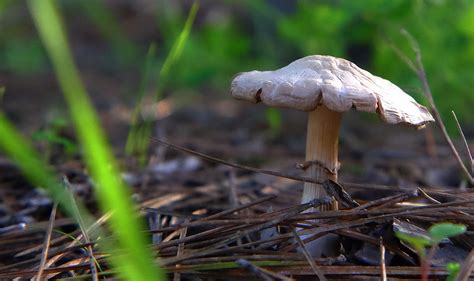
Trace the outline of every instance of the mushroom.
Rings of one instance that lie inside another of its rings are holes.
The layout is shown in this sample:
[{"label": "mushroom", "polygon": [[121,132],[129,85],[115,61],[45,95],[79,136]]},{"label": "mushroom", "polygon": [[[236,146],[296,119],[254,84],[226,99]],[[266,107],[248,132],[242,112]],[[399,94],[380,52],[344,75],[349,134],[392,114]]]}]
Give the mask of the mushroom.
[{"label": "mushroom", "polygon": [[[338,158],[338,140],[342,114],[352,108],[367,112],[376,112],[383,121],[392,124],[402,123],[419,128],[434,120],[428,109],[417,103],[414,99],[388,80],[373,75],[347,60],[330,56],[314,55],[299,59],[280,69],[273,71],[251,71],[238,74],[233,80],[231,86],[231,93],[234,98],[255,103],[262,102],[269,106],[291,108],[309,112],[306,145],[306,176],[314,178],[321,182],[329,179],[337,182]],[[305,182],[302,203],[306,203],[317,198],[323,198],[327,195],[322,185]],[[337,203],[333,202],[331,206],[323,208],[328,209],[337,209]]]}]

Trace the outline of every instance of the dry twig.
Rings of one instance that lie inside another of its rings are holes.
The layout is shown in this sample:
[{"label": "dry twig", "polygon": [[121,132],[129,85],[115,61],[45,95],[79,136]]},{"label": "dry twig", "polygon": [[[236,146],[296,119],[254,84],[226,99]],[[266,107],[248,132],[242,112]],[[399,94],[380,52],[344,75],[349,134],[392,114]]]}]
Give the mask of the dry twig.
[{"label": "dry twig", "polygon": [[463,263],[460,269],[456,278],[456,281],[462,281],[469,280],[474,263],[474,249],[470,251],[470,253]]},{"label": "dry twig", "polygon": [[474,174],[474,160],[471,153],[468,143],[462,129],[460,124],[454,111],[452,111],[453,116],[458,128],[458,130],[462,138],[464,144],[470,161],[471,167],[471,172],[473,172]]},{"label": "dry twig", "polygon": [[382,237],[380,237],[379,240],[380,246],[379,244],[380,252],[380,261],[381,273],[382,281],[387,281],[387,275],[385,261],[385,248],[384,246]]},{"label": "dry twig", "polygon": [[293,280],[289,278],[280,274],[275,273],[260,267],[259,267],[244,259],[240,259],[235,262],[238,264],[251,272],[262,280],[268,281],[277,280],[290,281]]},{"label": "dry twig", "polygon": [[319,280],[323,281],[327,281],[326,277],[324,275],[320,270],[311,256],[305,245],[299,236],[294,228],[293,227],[292,232],[294,237],[303,251],[304,254],[307,260],[315,274],[318,276]]},{"label": "dry twig", "polygon": [[42,280],[46,262],[48,255],[49,248],[51,239],[51,236],[53,228],[58,204],[54,202],[54,205],[50,215],[49,224],[46,232],[44,241],[43,245],[43,249],[39,266],[38,273],[36,280]]},{"label": "dry twig", "polygon": [[[413,63],[407,56],[403,55],[401,57],[407,64],[415,73],[422,84],[423,93],[428,100],[432,112],[441,130],[443,135],[458,163],[471,184],[474,184],[474,179],[462,160],[448,133],[445,125],[435,103],[428,81],[424,66],[422,62],[422,58],[421,51],[417,42],[409,32],[403,29],[401,32],[409,40],[412,49],[415,54],[416,58],[416,63]],[[402,54],[399,50],[396,54]]]},{"label": "dry twig", "polygon": [[[177,257],[183,254],[185,244],[183,243],[178,245],[177,253],[176,255]],[[186,237],[188,228],[186,227],[182,229],[181,228],[181,232],[179,238],[182,239]],[[175,272],[173,280],[176,281],[182,280],[181,279],[181,275],[179,272]],[[185,221],[185,223],[189,223],[189,219]],[[176,267],[179,267],[179,265],[176,265]]]},{"label": "dry twig", "polygon": [[[181,151],[189,154],[197,156],[207,161],[215,163],[221,164],[240,169],[256,173],[260,173],[282,178],[303,182],[313,183],[318,184],[322,184],[324,181],[317,179],[300,176],[297,176],[279,172],[252,167],[238,164],[230,162],[214,157],[174,144],[170,143],[161,139],[153,138],[152,141],[168,146],[175,150]],[[342,182],[338,182],[341,186],[348,187],[364,189],[386,190],[404,192],[408,192],[412,190],[412,189],[403,188],[398,186],[377,184],[364,183]],[[439,195],[441,191],[434,189],[425,193]],[[454,194],[445,193],[441,195],[453,197],[459,197]]]}]

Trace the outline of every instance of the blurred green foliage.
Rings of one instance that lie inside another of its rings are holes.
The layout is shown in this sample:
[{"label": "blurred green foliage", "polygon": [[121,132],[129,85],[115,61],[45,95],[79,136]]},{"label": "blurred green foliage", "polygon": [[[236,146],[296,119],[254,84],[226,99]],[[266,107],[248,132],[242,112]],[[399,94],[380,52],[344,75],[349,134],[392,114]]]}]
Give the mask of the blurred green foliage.
[{"label": "blurred green foliage", "polygon": [[45,55],[42,48],[41,43],[37,40],[33,38],[18,38],[6,41],[3,47],[2,53],[3,63],[3,67],[11,70],[16,73],[23,74],[33,73],[37,73],[43,70],[46,65]]},{"label": "blurred green foliage", "polygon": [[138,52],[138,48],[131,42],[120,28],[119,21],[120,21],[110,8],[103,1],[91,0],[82,0],[67,4],[72,5],[71,9],[76,9],[76,4],[80,13],[83,13],[98,29],[105,38],[112,50],[113,55],[117,62],[122,66],[126,66],[130,64],[139,57]]},{"label": "blurred green foliage", "polygon": [[78,149],[77,145],[74,140],[70,137],[66,136],[63,132],[64,131],[71,127],[70,121],[66,118],[60,115],[56,115],[51,118],[47,123],[45,127],[36,131],[32,136],[32,140],[45,143],[44,147],[43,156],[48,160],[52,156],[52,152],[55,146],[58,146],[64,152],[67,157],[71,157],[77,153]]},{"label": "blurred green foliage", "polygon": [[235,25],[230,23],[225,23],[220,25],[210,26],[203,26],[199,32],[192,34],[190,38],[181,62],[175,71],[174,80],[175,84],[189,87],[206,84],[209,86],[217,88],[224,87],[229,81],[230,75],[236,71],[237,66],[244,67],[241,55],[248,52],[250,45],[249,38],[243,35]]},{"label": "blurred green foliage", "polygon": [[[190,34],[180,60],[173,68],[172,77],[165,82],[168,92],[180,93],[189,92],[202,93],[209,92],[227,94],[229,82],[235,73],[255,69],[269,69],[283,66],[295,59],[310,54],[326,54],[348,58],[367,70],[392,81],[423,103],[419,81],[393,50],[391,44],[400,49],[410,57],[414,57],[409,43],[399,32],[405,28],[420,44],[423,60],[436,102],[448,125],[452,125],[450,110],[455,110],[463,123],[474,121],[474,114],[471,109],[474,105],[474,62],[474,0],[374,0],[356,1],[350,0],[284,1],[244,0],[240,1],[208,1],[198,12],[195,26]],[[142,28],[155,29],[161,38],[142,38],[140,42],[132,42],[133,35],[125,32],[121,16],[114,7],[113,1],[86,1],[61,1],[67,11],[86,15],[85,20],[91,22],[104,39],[117,60],[121,59],[123,68],[138,69],[150,43],[157,42],[157,57],[155,69],[160,69],[182,28],[189,8],[184,1],[160,0],[155,8],[155,21]],[[18,73],[37,71],[45,66],[44,52],[35,36],[26,36],[25,30],[12,22],[8,7],[18,5],[18,1],[3,1],[0,6],[0,13],[7,23],[0,37],[0,69]]]},{"label": "blurred green foliage", "polygon": [[392,49],[391,44],[400,49],[409,57],[414,57],[408,41],[400,34],[400,29],[405,29],[414,36],[420,45],[424,63],[435,100],[450,128],[455,129],[449,111],[454,110],[462,116],[463,120],[470,121],[474,119],[474,115],[471,109],[474,104],[474,94],[472,93],[474,72],[474,1],[453,0],[455,1],[403,0],[388,1],[380,0],[369,0],[365,1],[299,1],[296,12],[279,21],[278,25],[283,41],[295,46],[301,55],[326,54],[345,57],[358,63],[360,66],[392,81],[419,100],[423,101],[420,88],[420,83]]},{"label": "blurred green foliage", "polygon": [[280,132],[281,132],[282,118],[280,113],[277,109],[273,108],[268,108],[265,113],[266,120],[270,130],[270,132],[273,137],[277,137]]},{"label": "blurred green foliage", "polygon": [[461,268],[461,266],[459,263],[451,262],[446,265],[446,268],[449,273],[448,277],[447,277],[446,281],[455,281],[458,274]]},{"label": "blurred green foliage", "polygon": [[3,98],[5,94],[6,90],[7,89],[3,86],[0,86],[0,107],[2,104]]}]

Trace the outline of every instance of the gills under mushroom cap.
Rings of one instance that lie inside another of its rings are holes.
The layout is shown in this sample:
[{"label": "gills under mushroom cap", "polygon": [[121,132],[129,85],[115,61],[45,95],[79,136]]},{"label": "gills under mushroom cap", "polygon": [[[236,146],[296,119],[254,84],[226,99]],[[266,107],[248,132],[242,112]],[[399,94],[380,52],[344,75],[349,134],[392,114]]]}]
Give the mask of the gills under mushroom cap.
[{"label": "gills under mushroom cap", "polygon": [[388,123],[404,123],[418,127],[434,120],[427,108],[417,103],[414,99],[388,80],[378,77],[360,68],[353,63],[344,59],[328,56],[314,55],[299,59],[284,67],[274,71],[254,71],[241,73],[234,78],[231,87],[231,93],[234,98],[250,101],[256,103],[260,101],[269,106],[291,108],[306,111],[313,111],[319,104],[323,104],[331,110],[339,112],[347,111],[354,107],[358,110],[369,112],[377,112],[381,119]]}]

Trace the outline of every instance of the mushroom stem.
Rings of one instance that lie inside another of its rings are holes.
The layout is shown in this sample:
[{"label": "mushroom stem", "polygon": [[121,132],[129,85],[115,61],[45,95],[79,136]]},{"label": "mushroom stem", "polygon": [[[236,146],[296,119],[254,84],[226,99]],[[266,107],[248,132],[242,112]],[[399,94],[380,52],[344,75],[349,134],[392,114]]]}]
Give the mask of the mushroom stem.
[{"label": "mushroom stem", "polygon": [[[338,145],[340,124],[341,124],[342,113],[333,111],[320,104],[317,108],[309,113],[306,146],[306,161],[312,163],[306,170],[306,176],[323,181],[329,179],[337,181],[338,153]],[[327,194],[321,184],[305,183],[303,192],[302,203],[306,203],[316,198],[324,198]],[[331,209],[338,210],[337,202],[333,202],[332,206],[325,206],[318,209],[322,211]]]}]

